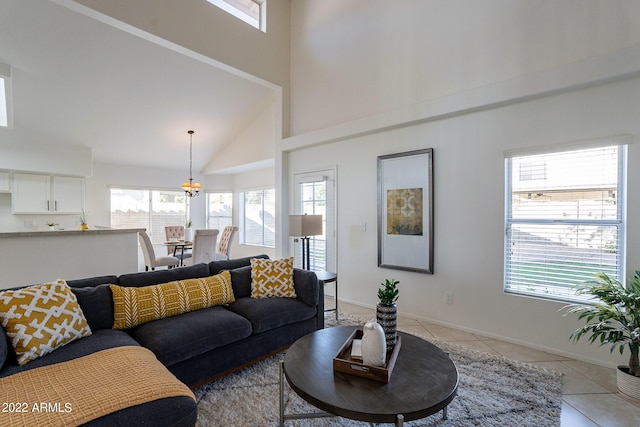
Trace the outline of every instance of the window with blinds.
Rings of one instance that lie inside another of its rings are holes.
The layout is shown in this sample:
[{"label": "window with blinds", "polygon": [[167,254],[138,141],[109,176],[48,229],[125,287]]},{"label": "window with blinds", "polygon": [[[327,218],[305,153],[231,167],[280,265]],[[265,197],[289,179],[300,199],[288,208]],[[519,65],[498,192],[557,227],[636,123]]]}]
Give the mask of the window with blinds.
[{"label": "window with blinds", "polygon": [[227,226],[233,225],[233,214],[232,210],[233,196],[233,192],[207,192],[206,195],[207,200],[206,204],[207,208],[207,229],[218,229],[222,234],[222,230]]},{"label": "window with blinds", "polygon": [[570,301],[580,300],[572,288],[577,284],[593,278],[594,273],[603,272],[623,282],[624,214],[624,171],[626,146],[618,145],[533,155],[506,157],[506,228],[505,251],[505,291],[509,292]]},{"label": "window with blinds", "polygon": [[240,244],[261,246],[275,248],[275,189],[262,189],[258,190],[247,191],[240,193]]},{"label": "window with blinds", "polygon": [[166,240],[165,226],[176,225],[184,225],[188,216],[188,206],[184,191],[158,190],[139,188],[120,188],[112,187],[110,191],[110,226],[116,228],[146,228],[153,244],[160,244]]}]

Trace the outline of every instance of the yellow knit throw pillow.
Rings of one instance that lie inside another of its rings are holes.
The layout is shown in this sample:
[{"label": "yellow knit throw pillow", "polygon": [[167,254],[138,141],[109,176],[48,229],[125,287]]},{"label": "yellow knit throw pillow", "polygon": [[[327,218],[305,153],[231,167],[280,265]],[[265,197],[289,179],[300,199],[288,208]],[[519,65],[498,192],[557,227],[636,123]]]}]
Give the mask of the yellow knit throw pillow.
[{"label": "yellow knit throw pillow", "polygon": [[235,301],[229,271],[225,271],[217,275],[208,277],[175,281],[156,285],[140,287],[123,287],[115,285],[110,285],[113,294],[114,306],[114,329],[127,329],[150,321],[164,318],[217,305],[227,304]]},{"label": "yellow knit throw pillow", "polygon": [[277,260],[262,259],[256,258],[251,259],[251,297],[258,299],[270,297],[286,297],[297,298],[293,282],[293,257],[283,259]]},{"label": "yellow knit throw pillow", "polygon": [[79,338],[91,335],[91,330],[87,322],[74,294],[64,280],[60,279],[55,282],[37,285],[17,290],[0,292],[0,321],[10,339],[16,354],[18,363],[23,365],[30,361],[49,353],[62,346]]}]

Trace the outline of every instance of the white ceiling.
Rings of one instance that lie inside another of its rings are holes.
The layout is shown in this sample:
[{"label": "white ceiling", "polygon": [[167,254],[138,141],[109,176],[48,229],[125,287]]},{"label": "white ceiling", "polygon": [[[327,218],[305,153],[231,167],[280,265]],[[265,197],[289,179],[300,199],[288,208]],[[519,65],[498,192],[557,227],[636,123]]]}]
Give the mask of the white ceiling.
[{"label": "white ceiling", "polygon": [[42,0],[0,0],[0,62],[12,66],[13,110],[13,129],[0,128],[0,141],[22,144],[52,144],[91,146],[95,162],[183,169],[188,167],[189,128],[195,131],[193,142],[194,172],[199,171],[257,116],[273,96],[273,89],[256,81],[243,78],[204,62],[163,47],[51,2]]}]

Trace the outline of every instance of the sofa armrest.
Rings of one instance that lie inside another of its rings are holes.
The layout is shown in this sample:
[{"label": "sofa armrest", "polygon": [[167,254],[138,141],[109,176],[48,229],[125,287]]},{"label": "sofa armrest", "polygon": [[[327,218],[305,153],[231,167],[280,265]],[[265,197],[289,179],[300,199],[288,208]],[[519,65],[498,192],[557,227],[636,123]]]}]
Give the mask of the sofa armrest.
[{"label": "sofa armrest", "polygon": [[294,268],[293,278],[295,291],[298,298],[310,306],[316,306],[319,304],[320,296],[320,283],[314,271],[305,270]]}]

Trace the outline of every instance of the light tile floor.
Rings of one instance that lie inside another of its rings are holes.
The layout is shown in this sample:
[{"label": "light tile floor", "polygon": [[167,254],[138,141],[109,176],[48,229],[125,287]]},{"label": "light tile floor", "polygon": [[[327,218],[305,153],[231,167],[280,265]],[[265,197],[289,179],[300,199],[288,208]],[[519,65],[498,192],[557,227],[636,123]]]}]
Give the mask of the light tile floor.
[{"label": "light tile floor", "polygon": [[[398,329],[410,333],[414,333],[444,341],[450,342],[470,348],[498,355],[514,360],[528,363],[563,373],[563,402],[561,420],[561,427],[625,427],[640,426],[640,403],[627,399],[617,392],[615,370],[575,360],[530,348],[439,325],[427,323],[401,316],[398,320]],[[339,312],[348,314],[364,319],[372,318],[375,314],[374,310],[340,301]],[[334,308],[334,300],[328,296],[325,303],[326,308]]]}]

